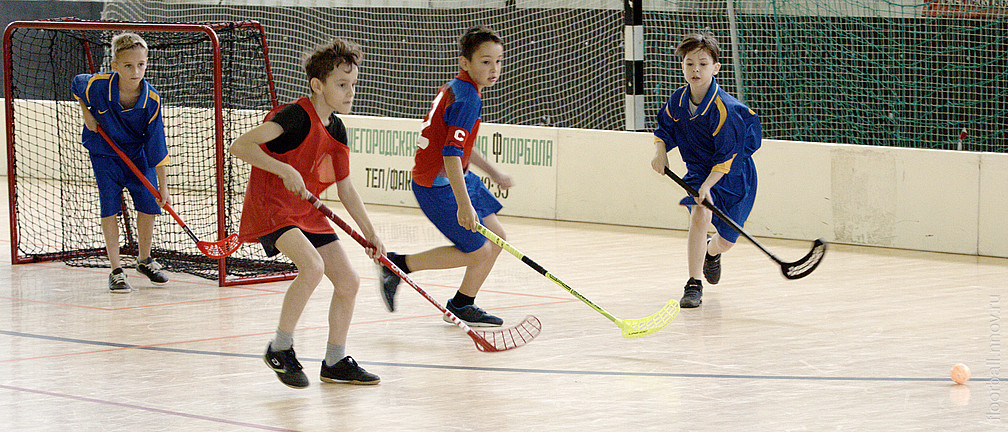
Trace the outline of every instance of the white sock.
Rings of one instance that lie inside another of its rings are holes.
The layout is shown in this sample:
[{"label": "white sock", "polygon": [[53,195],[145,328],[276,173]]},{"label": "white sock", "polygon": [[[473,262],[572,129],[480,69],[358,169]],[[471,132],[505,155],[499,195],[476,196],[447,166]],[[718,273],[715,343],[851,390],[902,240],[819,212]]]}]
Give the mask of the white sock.
[{"label": "white sock", "polygon": [[325,358],[325,364],[328,366],[332,366],[334,365],[345,357],[346,357],[345,351],[346,345],[335,345],[327,342],[327,346]]},{"label": "white sock", "polygon": [[293,338],[291,333],[287,333],[277,328],[274,339],[271,342],[270,346],[273,351],[279,351],[289,349],[292,347],[293,342]]}]

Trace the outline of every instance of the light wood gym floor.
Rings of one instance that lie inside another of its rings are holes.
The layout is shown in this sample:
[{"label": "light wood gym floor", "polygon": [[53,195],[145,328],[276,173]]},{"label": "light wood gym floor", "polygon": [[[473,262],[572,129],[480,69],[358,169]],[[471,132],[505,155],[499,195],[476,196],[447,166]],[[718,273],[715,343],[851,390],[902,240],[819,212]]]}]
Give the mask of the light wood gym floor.
[{"label": "light wood gym floor", "polygon": [[[543,334],[525,347],[502,353],[481,353],[457,327],[443,323],[436,308],[403,283],[397,313],[387,313],[378,298],[374,267],[357,244],[341,236],[362,280],[347,352],[383,380],[373,387],[321,383],[317,377],[326,342],[326,310],[332,287],[324,281],[308,305],[295,334],[295,347],[312,384],[299,391],[282,385],[260,357],[275,328],[286,283],[220,288],[214,282],[172,272],[168,288],[152,288],[130,269],[133,294],[113,295],[106,290],[107,270],[69,267],[61,263],[10,265],[9,231],[3,228],[0,275],[0,429],[7,431],[289,431],[757,431],[824,430],[885,431],[1006,431],[1005,386],[999,367],[1008,366],[1001,322],[1008,307],[1008,260],[832,244],[821,267],[804,280],[785,281],[777,266],[744,239],[723,258],[724,275],[720,284],[706,287],[702,307],[684,311],[664,330],[641,339],[623,339],[613,323],[504,251],[476,303],[514,324],[530,313],[542,320]],[[501,217],[513,245],[619,319],[642,318],[681,295],[685,277],[685,232]],[[370,214],[390,251],[414,252],[446,243],[417,209],[369,206]],[[431,271],[413,274],[422,287],[443,303],[455,292],[461,271]],[[812,241],[764,240],[764,244],[785,261],[807,253]],[[960,362],[972,367],[974,378],[964,386],[954,385],[948,378],[950,367]],[[340,204],[328,203],[345,217]]]}]

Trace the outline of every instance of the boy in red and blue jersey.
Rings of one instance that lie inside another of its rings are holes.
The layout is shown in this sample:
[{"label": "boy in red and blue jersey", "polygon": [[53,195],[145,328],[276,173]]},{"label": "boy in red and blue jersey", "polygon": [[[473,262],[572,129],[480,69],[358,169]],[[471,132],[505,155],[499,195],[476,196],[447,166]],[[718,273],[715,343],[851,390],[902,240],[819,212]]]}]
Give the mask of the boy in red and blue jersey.
[{"label": "boy in red and blue jersey", "polygon": [[[148,51],[146,43],[140,36],[133,33],[124,33],[112,38],[112,73],[78,74],[71,81],[71,91],[80,104],[85,123],[82,133],[82,143],[89,153],[99,192],[101,226],[112,271],[109,277],[109,290],[114,293],[127,293],[132,290],[121,268],[119,252],[119,235],[118,216],[122,213],[121,196],[123,188],[129,190],[137,212],[138,247],[137,270],[156,285],[164,285],[169,281],[161,270],[161,265],[150,256],[155,216],[161,213],[161,206],[171,203],[165,172],[168,160],[161,106],[160,94],[144,79]],[[159,191],[162,198],[160,203],[97,131],[99,125]]]},{"label": "boy in red and blue jersey", "polygon": [[[721,88],[714,77],[720,68],[718,42],[710,31],[688,34],[677,47],[676,54],[682,58],[683,73],[688,84],[677,89],[658,114],[658,128],[654,131],[656,151],[651,167],[661,174],[668,165],[667,152],[677,147],[688,171],[683,180],[700,192],[698,197],[686,197],[679,202],[691,210],[691,219],[687,243],[689,276],[680,305],[684,308],[695,308],[701,304],[702,291],[701,272],[710,284],[718,284],[721,275],[720,256],[734,245],[740,233],[720,219],[712,220],[712,211],[698,204],[708,199],[742,227],[754,204],[757,186],[756,168],[751,156],[761,146],[762,130],[760,121],[756,113]],[[712,222],[718,233],[706,240],[706,234]]]},{"label": "boy in red and blue jersey", "polygon": [[[460,39],[459,74],[440,88],[423,123],[423,128],[417,144],[412,189],[420,207],[426,216],[453,244],[410,255],[388,253],[389,259],[405,272],[433,269],[465,267],[466,271],[457,293],[446,305],[447,309],[471,326],[500,326],[504,321],[474,305],[475,297],[492,268],[501,249],[474,230],[478,222],[502,238],[506,235],[496,215],[502,207],[475,173],[469,171],[470,163],[489,175],[504,190],[512,185],[511,178],[473,149],[479,125],[482,106],[481,90],[494,84],[500,77],[503,54],[502,39],[487,27],[477,26],[467,30]],[[401,279],[387,269],[381,268],[382,297],[389,311],[395,311],[394,297]]]}]

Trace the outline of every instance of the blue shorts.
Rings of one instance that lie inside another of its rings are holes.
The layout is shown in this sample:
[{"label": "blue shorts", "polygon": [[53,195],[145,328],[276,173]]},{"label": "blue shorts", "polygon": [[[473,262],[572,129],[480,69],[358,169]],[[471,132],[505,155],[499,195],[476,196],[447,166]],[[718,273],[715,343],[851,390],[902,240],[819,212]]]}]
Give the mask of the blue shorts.
[{"label": "blue shorts", "polygon": [[[724,176],[711,190],[714,200],[714,206],[722,211],[741,227],[743,227],[753,207],[757,189],[757,178],[754,164],[750,158],[743,161],[739,175]],[[740,235],[735,229],[715,215],[712,219],[712,224],[720,236],[730,242],[735,243]],[[694,175],[688,174],[682,179],[697,190],[706,178],[706,174],[698,173]],[[680,204],[688,207],[692,212],[692,206],[696,204],[694,197],[688,196],[681,200]]]},{"label": "blue shorts", "polygon": [[[413,182],[412,189],[421,209],[431,222],[461,251],[465,253],[471,253],[482,247],[486,240],[484,236],[477,232],[466,230],[458,224],[457,213],[457,204],[450,185],[426,187]],[[485,217],[496,213],[502,209],[502,205],[490,192],[478,176],[474,172],[469,172],[464,176],[468,195],[481,223]]]},{"label": "blue shorts", "polygon": [[[161,210],[154,196],[139,179],[135,174],[118,156],[114,157],[95,155],[90,156],[98,189],[102,218],[122,214],[122,188],[128,189],[133,200],[135,209],[139,212],[154,215],[161,214]],[[156,169],[152,167],[140,169],[154,187],[158,187]]]}]

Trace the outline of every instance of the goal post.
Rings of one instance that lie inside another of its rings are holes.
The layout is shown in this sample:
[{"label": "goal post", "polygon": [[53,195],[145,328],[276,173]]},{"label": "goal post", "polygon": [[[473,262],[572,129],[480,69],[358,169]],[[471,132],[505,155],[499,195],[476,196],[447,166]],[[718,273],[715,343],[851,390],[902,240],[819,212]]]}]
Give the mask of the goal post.
[{"label": "goal post", "polygon": [[[149,48],[146,79],[160,94],[170,163],[166,170],[174,207],[194,232],[209,239],[221,239],[237,231],[250,166],[224,154],[227,144],[262,121],[266,112],[276,106],[277,98],[269,65],[265,33],[257,21],[204,24],[138,23],[62,19],[12,22],[4,32],[4,97],[7,131],[8,179],[12,263],[61,260],[76,266],[108,267],[104,238],[101,233],[97,191],[87,150],[81,144],[83,121],[78,104],[70,91],[70,79],[77,74],[109,71],[111,36],[126,31],[136,32],[147,40]],[[212,259],[203,255],[171,218],[157,217],[152,253],[167,269],[217,280],[220,286],[289,279],[295,275],[293,265],[284,258],[267,258],[260,248],[248,244],[227,258]],[[120,222],[120,248],[124,259],[137,253],[135,218],[130,196],[124,192]]]}]

